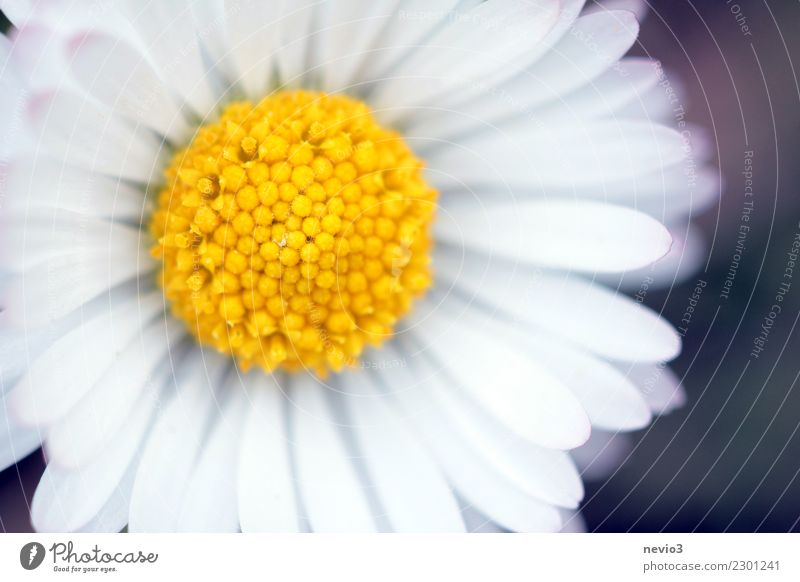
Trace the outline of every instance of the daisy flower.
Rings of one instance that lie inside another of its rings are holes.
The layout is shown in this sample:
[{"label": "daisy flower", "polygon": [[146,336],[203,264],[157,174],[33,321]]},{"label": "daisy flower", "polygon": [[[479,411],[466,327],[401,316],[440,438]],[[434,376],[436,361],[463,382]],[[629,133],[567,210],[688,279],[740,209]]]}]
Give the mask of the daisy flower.
[{"label": "daisy flower", "polygon": [[569,0],[316,1],[178,0],[174,2],[3,0],[0,6],[16,26],[0,44],[2,195],[0,329],[3,398],[0,417],[0,466],[6,467],[42,445],[48,463],[31,503],[32,522],[38,531],[421,531],[576,529],[582,492],[581,471],[597,454],[571,453],[591,436],[640,429],[682,397],[679,386],[663,365],[680,352],[680,337],[665,320],[617,290],[614,277],[640,269],[658,269],[660,280],[674,281],[689,246],[655,218],[681,225],[697,196],[713,197],[716,187],[687,185],[686,164],[699,164],[686,135],[664,124],[659,66],[649,59],[623,57],[637,39],[640,3]]}]

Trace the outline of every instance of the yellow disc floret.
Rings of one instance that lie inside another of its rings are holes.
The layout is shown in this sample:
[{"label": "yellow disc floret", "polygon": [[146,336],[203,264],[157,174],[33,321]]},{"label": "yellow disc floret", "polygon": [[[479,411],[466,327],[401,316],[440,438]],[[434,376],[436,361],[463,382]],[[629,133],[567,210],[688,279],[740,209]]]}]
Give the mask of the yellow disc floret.
[{"label": "yellow disc floret", "polygon": [[151,252],[164,261],[159,280],[176,316],[183,320],[200,342],[235,356],[245,369],[255,364],[267,370],[311,368],[321,374],[355,364],[366,344],[378,345],[390,336],[397,320],[409,311],[413,300],[431,286],[429,227],[435,210],[436,192],[423,181],[422,166],[398,133],[379,126],[363,103],[347,97],[300,91],[282,91],[256,104],[241,102],[228,105],[217,122],[202,127],[190,145],[173,157],[150,229],[157,242]]}]

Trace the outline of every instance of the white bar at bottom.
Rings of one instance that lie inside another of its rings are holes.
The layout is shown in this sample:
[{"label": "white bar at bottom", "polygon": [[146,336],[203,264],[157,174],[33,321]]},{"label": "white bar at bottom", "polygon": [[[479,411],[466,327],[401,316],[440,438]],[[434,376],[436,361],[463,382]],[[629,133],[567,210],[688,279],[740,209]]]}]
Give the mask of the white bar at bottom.
[{"label": "white bar at bottom", "polygon": [[[424,534],[343,535],[307,534],[1,534],[0,539],[0,580],[185,580],[189,579],[262,580],[281,582],[331,580],[383,582],[390,581],[490,581],[613,580],[617,582],[644,580],[746,580],[800,580],[800,537],[792,534],[489,534],[458,535]],[[36,563],[42,546],[45,554],[34,569],[25,569]],[[42,544],[32,551],[31,542]]]}]

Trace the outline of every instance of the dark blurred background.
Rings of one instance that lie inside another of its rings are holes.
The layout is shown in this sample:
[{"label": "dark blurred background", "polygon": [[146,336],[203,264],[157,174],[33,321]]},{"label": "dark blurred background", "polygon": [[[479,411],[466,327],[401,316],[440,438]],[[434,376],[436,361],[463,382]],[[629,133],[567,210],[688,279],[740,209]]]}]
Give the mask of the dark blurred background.
[{"label": "dark blurred background", "polygon": [[[617,472],[605,481],[589,483],[583,510],[590,531],[621,532],[800,531],[800,332],[800,263],[795,268],[793,281],[771,326],[763,351],[755,358],[751,353],[784,279],[789,250],[800,229],[800,95],[794,59],[800,64],[800,0],[650,0],[651,10],[644,21],[636,53],[661,59],[669,77],[685,84],[689,120],[710,130],[726,186],[720,203],[698,219],[711,248],[706,268],[668,291],[647,293],[646,302],[676,324],[682,319],[697,280],[708,282],[685,333],[683,355],[672,364],[688,392],[688,405],[633,436],[631,453]],[[26,508],[44,465],[39,452],[0,474],[0,531],[30,531]],[[730,280],[745,200],[744,151],[752,151],[754,202],[742,256],[733,276],[728,299],[720,297],[726,279]]]}]

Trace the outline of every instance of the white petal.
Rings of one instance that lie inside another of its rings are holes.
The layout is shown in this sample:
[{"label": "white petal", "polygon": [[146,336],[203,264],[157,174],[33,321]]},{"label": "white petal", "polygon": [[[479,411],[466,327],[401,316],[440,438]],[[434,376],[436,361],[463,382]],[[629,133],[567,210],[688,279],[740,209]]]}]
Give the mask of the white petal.
[{"label": "white petal", "polygon": [[509,531],[492,522],[487,516],[480,512],[467,502],[462,500],[461,508],[462,514],[469,533],[505,533]]},{"label": "white petal", "polygon": [[11,404],[15,412],[22,421],[30,425],[41,425],[54,421],[67,413],[94,384],[98,381],[124,348],[131,342],[135,334],[163,308],[163,300],[156,292],[138,299],[107,307],[100,315],[81,323],[78,327],[60,338],[37,359],[15,387]]},{"label": "white petal", "polygon": [[238,485],[236,468],[243,423],[247,409],[248,402],[242,391],[241,381],[236,373],[228,374],[223,403],[207,441],[200,451],[195,468],[190,477],[187,489],[184,496],[176,530],[190,532],[235,532],[239,531],[237,489]]},{"label": "white petal", "polygon": [[450,429],[445,419],[440,415],[437,407],[418,408],[415,404],[406,402],[405,397],[412,392],[405,392],[396,395],[400,404],[404,406],[406,416],[421,433],[434,452],[443,470],[452,484],[466,501],[499,525],[513,531],[556,531],[562,526],[557,509],[525,493],[493,471],[486,470],[482,462]]},{"label": "white petal", "polygon": [[85,33],[71,39],[69,43],[71,73],[84,89],[115,112],[155,130],[181,145],[191,134],[191,130],[173,98],[146,59],[131,46],[118,39],[96,33]]},{"label": "white petal", "polygon": [[616,112],[629,103],[645,98],[647,92],[658,83],[661,73],[660,64],[653,60],[637,57],[623,59],[591,82],[565,95],[561,99],[548,102],[536,109],[533,115],[544,123],[566,123],[583,122],[598,118],[614,116]]},{"label": "white petal", "polygon": [[563,533],[587,533],[587,526],[579,511],[561,510],[562,527],[560,531]]},{"label": "white petal", "polygon": [[613,360],[651,362],[658,362],[673,359],[680,351],[680,337],[668,323],[646,307],[595,282],[591,282],[575,276],[548,274],[517,268],[509,264],[473,256],[463,259],[453,254],[439,251],[436,256],[437,275],[449,283],[454,283],[465,292],[467,297],[477,299],[517,319],[536,326],[544,331],[566,339],[596,354]]},{"label": "white petal", "polygon": [[[418,441],[416,436],[400,423],[391,407],[394,403],[379,395],[357,395],[348,397],[347,401],[363,462],[393,531],[400,532],[464,532],[464,525],[451,489],[445,480],[436,463]],[[346,378],[345,382],[350,383],[356,379]]]},{"label": "white petal", "polygon": [[580,16],[572,25],[569,30],[549,52],[522,75],[501,88],[516,97],[523,85],[527,83],[529,91],[521,101],[530,106],[559,97],[574,89],[590,82],[622,58],[634,43],[640,29],[633,14],[623,11]]},{"label": "white petal", "polygon": [[140,35],[154,64],[158,67],[157,74],[169,83],[173,90],[178,93],[201,118],[208,116],[217,104],[217,99],[211,88],[196,29],[190,0],[172,0],[168,2],[148,2],[144,3],[132,0],[124,0],[121,5],[132,25]]},{"label": "white petal", "polygon": [[18,29],[13,38],[13,64],[19,67],[19,71],[24,71],[25,84],[30,90],[36,92],[63,86],[73,87],[67,71],[67,63],[64,57],[64,45],[60,32],[33,20],[28,24]]},{"label": "white petal", "polygon": [[[79,266],[93,261],[101,264],[109,261],[111,257],[131,264],[128,268],[113,267],[122,272],[136,267],[138,250],[146,239],[142,230],[123,223],[111,223],[107,220],[83,216],[78,213],[60,209],[55,206],[36,206],[32,200],[29,207],[19,206],[26,204],[24,194],[11,205],[12,211],[6,214],[0,214],[0,260],[5,267],[19,271],[36,271],[36,267],[47,260],[52,260],[50,267],[58,271],[56,259]],[[137,260],[144,269],[153,264],[148,256],[143,256]],[[16,215],[22,211],[22,218]]]},{"label": "white petal", "polygon": [[427,407],[435,407],[439,410],[451,432],[480,458],[487,469],[494,471],[522,491],[545,502],[566,507],[576,507],[583,496],[583,488],[576,470],[566,452],[542,447],[522,439],[493,418],[479,405],[462,394],[458,387],[443,383],[437,372],[424,358],[414,354],[414,350],[408,350],[403,358],[391,345],[381,348],[381,355],[392,361],[402,361],[405,366],[377,369],[384,384],[391,393],[402,393],[407,402],[412,398],[417,411]]},{"label": "white petal", "polygon": [[266,375],[258,369],[246,376],[251,409],[245,423],[240,452],[238,479],[239,519],[242,531],[277,532],[299,531],[298,505],[294,489],[294,481],[289,454],[284,389],[274,375]]},{"label": "white petal", "polygon": [[[535,122],[549,121],[538,114],[537,108],[550,102],[559,102],[572,91],[590,83],[617,62],[633,44],[638,33],[638,27],[632,14],[625,12],[613,12],[580,17],[569,25],[569,29],[551,49],[528,68],[500,85],[478,81],[468,88],[475,97],[452,107],[464,118],[490,123],[515,115],[520,120]],[[441,126],[446,135],[451,130]],[[447,116],[453,124],[454,116]],[[435,135],[431,132],[424,135]]]},{"label": "white petal", "polygon": [[488,318],[479,317],[474,310],[464,309],[452,302],[444,302],[448,309],[439,308],[428,312],[420,310],[411,325],[417,323],[412,332],[417,345],[444,374],[441,378],[446,378],[465,392],[483,408],[516,435],[548,448],[568,449],[582,444],[589,435],[589,422],[581,406],[567,388],[555,377],[526,353],[524,347],[509,341],[502,326]]},{"label": "white petal", "polygon": [[655,414],[663,415],[669,413],[685,404],[687,398],[680,379],[669,367],[665,362],[655,365],[647,364],[619,365],[620,371],[639,387],[643,396]]},{"label": "white petal", "polygon": [[80,306],[122,283],[133,279],[153,269],[152,258],[131,248],[117,254],[114,248],[108,249],[99,246],[96,250],[78,251],[48,256],[13,279],[2,295],[2,304],[8,311],[9,322],[20,327],[35,327],[47,324],[69,313]]},{"label": "white petal", "polygon": [[585,123],[607,116],[614,116],[616,111],[633,101],[642,98],[659,81],[660,67],[655,61],[639,58],[626,58],[590,83],[556,99],[531,107],[496,96],[490,101],[450,106],[419,114],[406,132],[406,136],[441,140],[438,147],[446,147],[450,141],[472,133],[495,130],[498,126],[508,127],[518,123],[536,122],[540,125],[560,125]]},{"label": "white petal", "polygon": [[198,38],[201,42],[204,50],[208,55],[213,67],[221,72],[231,71],[235,69],[230,60],[230,39],[227,34],[226,19],[226,8],[224,0],[196,0],[190,4],[197,31]]},{"label": "white petal", "polygon": [[[428,41],[427,46],[413,53],[392,71],[392,76],[378,86],[369,102],[377,109],[389,108],[379,115],[384,122],[395,122],[410,113],[415,108],[430,102],[443,95],[460,90],[475,83],[509,76],[525,64],[525,60],[555,24],[560,9],[556,0],[490,0],[467,11],[459,18],[450,22]],[[475,49],[478,38],[481,46]]]},{"label": "white petal", "polygon": [[291,390],[293,422],[294,454],[297,470],[297,481],[303,505],[307,511],[312,531],[319,532],[373,532],[376,526],[365,496],[364,487],[359,481],[353,463],[341,437],[338,424],[326,399],[325,389],[314,377],[304,374],[295,378]]},{"label": "white petal", "polygon": [[668,288],[685,281],[700,270],[708,259],[708,246],[699,231],[698,226],[691,226],[691,231],[684,228],[676,228],[672,229],[673,244],[670,252],[658,261],[646,267],[625,273],[620,277],[608,277],[603,279],[610,285],[617,286],[628,291],[637,292],[644,286],[655,288]]},{"label": "white petal", "polygon": [[78,404],[66,415],[49,429],[47,443],[48,455],[51,461],[68,468],[77,468],[86,464],[122,429],[126,419],[134,409],[157,398],[168,373],[175,363],[165,361],[168,355],[172,358],[171,351],[185,334],[184,325],[168,319],[158,319],[145,328],[123,349],[118,358]]},{"label": "white petal", "polygon": [[174,531],[178,524],[183,498],[186,493],[198,453],[206,436],[208,423],[216,413],[216,392],[229,360],[219,354],[198,350],[177,371],[175,379],[177,391],[158,419],[146,442],[137,473],[131,498],[129,527],[131,531],[141,532]]},{"label": "white petal", "polygon": [[372,80],[382,80],[387,74],[393,65],[415,50],[420,48],[421,42],[446,19],[457,17],[455,10],[458,6],[463,11],[464,5],[471,3],[457,0],[441,0],[436,3],[435,9],[431,10],[430,0],[403,0],[392,12],[373,46],[372,51],[363,63],[360,78]]},{"label": "white petal", "polygon": [[714,203],[718,202],[721,188],[718,174],[711,170],[703,170],[699,172],[693,180],[686,179],[682,185],[673,189],[664,191],[659,195],[644,197],[636,201],[638,209],[646,212],[663,223],[679,225],[688,223],[688,217],[697,215],[709,209]]},{"label": "white petal", "polygon": [[609,363],[573,348],[562,342],[556,343],[549,337],[537,336],[529,340],[538,358],[550,368],[570,389],[584,408],[593,426],[603,429],[616,430],[633,430],[645,427],[651,420],[650,410],[642,396],[633,384],[628,379]]},{"label": "white petal", "polygon": [[581,471],[581,476],[586,480],[594,480],[605,479],[620,468],[627,459],[632,448],[632,443],[628,434],[622,433],[617,433],[598,430],[593,430],[590,439],[581,447],[574,449],[571,453]]},{"label": "white petal", "polygon": [[[686,171],[686,163],[674,164],[656,171],[619,180],[602,180],[595,183],[570,187],[548,187],[541,189],[535,183],[513,188],[513,193],[505,194],[508,189],[499,184],[492,186],[483,186],[478,189],[481,201],[488,204],[501,201],[506,194],[522,197],[574,198],[626,205],[649,214],[664,223],[702,212],[718,200],[721,187],[718,172],[703,168],[688,178]],[[463,195],[463,188],[447,190],[446,194],[451,200]],[[449,201],[443,198],[442,205]]]},{"label": "white petal", "polygon": [[67,91],[59,91],[41,94],[29,101],[29,116],[42,146],[54,156],[89,170],[145,183],[160,173],[161,157],[166,153],[163,146],[152,132],[142,127],[133,128],[124,123],[121,118],[97,105],[89,99]]},{"label": "white petal", "polygon": [[236,80],[241,83],[249,98],[258,100],[266,94],[274,68],[274,55],[279,46],[279,39],[285,7],[281,0],[268,2],[228,0],[225,5],[225,15],[228,35],[231,39],[230,50],[237,72]]},{"label": "white petal", "polygon": [[[7,170],[6,179],[7,190],[10,194],[6,199],[2,214],[10,221],[25,222],[27,216],[56,219],[62,211],[88,216],[140,222],[149,209],[143,193],[125,181],[85,171],[44,156],[33,159],[15,160]],[[42,211],[49,208],[49,213]]]},{"label": "white petal", "polygon": [[127,421],[123,430],[103,450],[92,462],[79,470],[65,469],[51,463],[47,466],[34,495],[31,511],[32,522],[36,530],[41,532],[74,531],[85,525],[100,512],[122,480],[140,445],[146,428],[149,424],[153,408],[151,403],[148,408],[139,409]]},{"label": "white petal", "polygon": [[[0,35],[0,106],[4,114],[0,118],[0,168],[18,152],[31,143],[26,126],[23,122],[27,92],[26,87],[16,66],[12,54],[15,50],[7,37]],[[6,193],[6,187],[0,186],[0,194]]]},{"label": "white petal", "polygon": [[376,38],[380,35],[400,0],[378,0],[367,3],[360,3],[349,0],[331,0],[322,7],[322,15],[325,25],[318,38],[318,48],[319,62],[311,65],[320,67],[316,74],[320,79],[320,85],[325,91],[334,92],[358,89],[351,86],[356,81],[355,74],[361,65],[370,59],[372,46]]},{"label": "white petal", "polygon": [[41,446],[41,442],[44,436],[39,429],[22,426],[13,418],[8,407],[8,396],[0,399],[0,472],[22,459]]},{"label": "white petal", "polygon": [[635,14],[639,23],[647,15],[648,9],[648,3],[644,0],[598,0],[587,7],[586,14],[590,13],[615,10],[625,10]]},{"label": "white petal", "polygon": [[312,29],[317,13],[321,8],[321,4],[316,0],[294,0],[284,6],[285,13],[280,26],[281,47],[277,53],[276,57],[281,83],[287,86],[294,87],[300,86],[307,80],[309,73],[307,66],[309,58],[310,49],[316,39],[316,34],[312,34]]},{"label": "white petal", "polygon": [[0,329],[0,395],[5,394],[13,388],[32,362],[55,341],[68,331],[74,328],[75,322],[65,318],[61,320],[55,325],[44,328],[17,328],[9,324],[6,318],[0,317],[1,324]]},{"label": "white petal", "polygon": [[435,229],[436,240],[455,247],[513,261],[555,268],[594,272],[619,272],[645,266],[663,257],[670,250],[671,238],[666,228],[649,216],[624,207],[592,202],[564,201],[551,202],[526,200],[513,204],[493,204],[483,208],[464,204],[437,222]]},{"label": "white petal", "polygon": [[483,132],[459,141],[458,145],[446,142],[448,147],[439,147],[428,154],[431,181],[443,188],[451,188],[456,184],[484,185],[488,184],[525,185],[544,193],[549,186],[572,188],[601,182],[625,179],[657,170],[684,160],[689,150],[686,139],[676,130],[644,121],[614,120],[600,120],[589,123],[558,126],[544,126],[534,123],[518,123],[489,132]]},{"label": "white petal", "polygon": [[135,460],[130,466],[110,497],[93,518],[78,530],[78,532],[89,533],[120,533],[128,523],[129,505],[137,464]]}]

